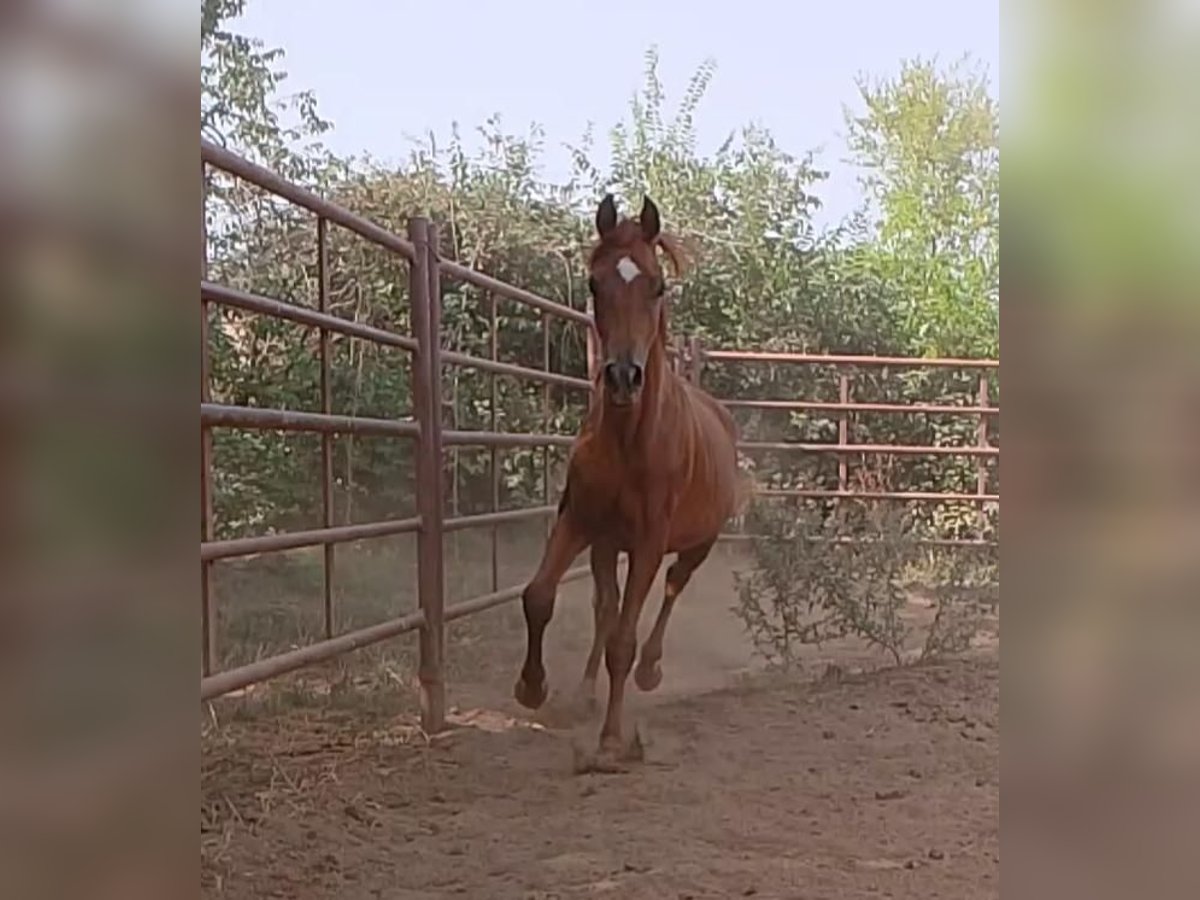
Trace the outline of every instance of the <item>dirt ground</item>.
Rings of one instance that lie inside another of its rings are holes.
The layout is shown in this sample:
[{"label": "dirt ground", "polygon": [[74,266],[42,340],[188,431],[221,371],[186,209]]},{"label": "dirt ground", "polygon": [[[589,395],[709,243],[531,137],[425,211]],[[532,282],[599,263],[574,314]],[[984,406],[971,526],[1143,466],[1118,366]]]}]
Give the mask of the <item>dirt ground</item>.
[{"label": "dirt ground", "polygon": [[[721,553],[702,568],[678,605],[667,639],[662,687],[651,695],[630,688],[629,715],[645,739],[645,760],[621,774],[574,774],[576,753],[595,746],[599,720],[572,721],[555,694],[541,714],[527,717],[509,693],[524,648],[519,609],[511,605],[464,621],[451,637],[451,730],[430,739],[415,726],[409,660],[372,657],[285,679],[207,708],[202,741],[202,896],[227,898],[568,898],[717,898],[997,897],[999,893],[999,642],[985,639],[968,657],[936,664],[879,669],[881,657],[849,644],[812,653],[802,674],[765,673],[756,666],[740,625],[730,612],[736,557]],[[565,587],[547,637],[551,689],[571,690],[590,640],[589,585]]]}]

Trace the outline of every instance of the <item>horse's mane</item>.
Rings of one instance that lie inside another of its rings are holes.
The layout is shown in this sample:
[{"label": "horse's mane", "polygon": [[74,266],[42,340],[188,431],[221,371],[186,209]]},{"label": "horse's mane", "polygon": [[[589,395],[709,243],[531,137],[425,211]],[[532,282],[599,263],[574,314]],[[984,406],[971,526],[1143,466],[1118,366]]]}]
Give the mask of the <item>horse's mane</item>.
[{"label": "horse's mane", "polygon": [[661,231],[654,242],[662,249],[668,261],[673,275],[676,279],[682,277],[688,269],[690,262],[690,252],[681,238],[669,232]]}]

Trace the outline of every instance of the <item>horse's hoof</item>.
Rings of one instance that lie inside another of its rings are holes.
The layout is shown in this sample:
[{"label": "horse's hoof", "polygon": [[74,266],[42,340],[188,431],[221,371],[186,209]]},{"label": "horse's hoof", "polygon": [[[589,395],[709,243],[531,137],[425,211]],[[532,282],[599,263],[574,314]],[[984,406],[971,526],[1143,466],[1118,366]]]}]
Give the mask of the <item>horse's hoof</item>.
[{"label": "horse's hoof", "polygon": [[584,752],[580,747],[575,747],[575,761],[574,770],[576,774],[622,774],[629,771],[629,760],[619,742],[615,742],[602,740],[598,749],[593,753]]},{"label": "horse's hoof", "polygon": [[541,707],[547,698],[547,686],[544,680],[535,685],[528,682],[522,677],[516,683],[514,687],[514,697],[524,707],[535,710]]},{"label": "horse's hoof", "polygon": [[632,739],[626,743],[616,736],[606,736],[601,738],[597,752],[593,754],[584,753],[577,745],[575,751],[575,770],[576,774],[594,773],[617,774],[628,772],[633,764],[645,762],[645,751],[640,728],[635,726]]},{"label": "horse's hoof", "polygon": [[574,749],[574,771],[576,775],[591,774],[621,774],[629,772],[629,765],[623,761],[620,754],[603,750],[593,753],[586,752],[577,745]]},{"label": "horse's hoof", "polygon": [[656,661],[649,665],[639,663],[634,672],[634,680],[639,689],[645,692],[652,691],[658,687],[662,680],[662,670],[660,662]]}]

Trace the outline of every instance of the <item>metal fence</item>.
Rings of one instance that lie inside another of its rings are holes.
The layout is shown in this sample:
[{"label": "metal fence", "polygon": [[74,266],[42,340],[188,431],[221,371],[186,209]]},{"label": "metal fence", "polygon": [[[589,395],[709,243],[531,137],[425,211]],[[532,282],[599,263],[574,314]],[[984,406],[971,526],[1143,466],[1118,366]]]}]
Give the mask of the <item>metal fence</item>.
[{"label": "metal fence", "polygon": [[[999,509],[999,493],[990,491],[989,464],[998,464],[1000,449],[989,440],[989,420],[999,416],[999,407],[989,400],[989,375],[999,369],[999,360],[809,354],[805,353],[705,349],[693,338],[688,354],[693,379],[701,384],[705,367],[713,363],[753,363],[780,366],[809,366],[832,367],[838,371],[838,399],[816,400],[718,398],[730,409],[752,409],[785,412],[837,413],[838,439],[833,443],[745,440],[739,445],[744,454],[759,451],[786,451],[837,456],[837,488],[758,488],[759,496],[837,500],[844,497],[862,501],[943,502],[971,503],[981,508],[988,506]],[[851,457],[892,456],[968,457],[975,459],[975,490],[971,492],[898,490],[859,491],[850,484],[848,462]],[[949,369],[978,372],[973,404],[855,402],[851,395],[851,370],[882,367],[901,369]],[[907,445],[892,443],[850,443],[850,424],[855,412],[966,418],[975,421],[975,445]],[[982,536],[975,538],[923,539],[918,543],[943,546],[994,546],[996,542]],[[724,538],[736,540],[752,536],[728,533]]]},{"label": "metal fence", "polygon": [[[549,492],[549,447],[571,445],[572,435],[496,432],[496,376],[512,376],[542,383],[544,419],[550,421],[550,388],[555,386],[588,396],[590,380],[550,371],[550,321],[555,318],[586,329],[589,372],[594,371],[594,340],[589,315],[483,274],[439,255],[437,228],[424,218],[412,218],[404,238],[212,143],[201,140],[202,197],[206,189],[208,167],[216,168],[310,212],[316,219],[317,309],[234,289],[208,280],[207,212],[202,198],[201,234],[201,621],[201,700],[209,699],[410,631],[420,631],[418,677],[423,725],[429,732],[441,729],[445,717],[444,624],[515,599],[524,587],[498,585],[496,526],[553,515]],[[316,433],[321,436],[323,528],[218,541],[214,536],[212,492],[212,429],[223,427]],[[316,546],[324,548],[324,640],[223,671],[218,671],[211,566],[217,560]],[[210,392],[208,318],[215,305],[294,322],[320,331],[320,412],[256,408],[213,403]],[[860,496],[846,482],[845,458],[854,453],[964,453],[988,458],[1000,452],[987,444],[987,418],[999,411],[988,405],[986,381],[982,379],[977,408],[851,403],[845,376],[838,402],[726,400],[729,406],[839,412],[838,444],[745,442],[744,450],[784,449],[840,455],[838,490],[795,490],[795,496],[826,497]],[[416,533],[418,609],[408,614],[353,631],[335,634],[333,596],[336,544],[407,533]],[[416,517],[334,526],[332,439],[335,434],[374,435],[415,442]],[[408,261],[411,333],[403,334],[343,318],[329,312],[328,231],[338,226]],[[410,357],[413,419],[388,419],[332,414],[330,336],[334,333],[406,351]],[[846,422],[855,411],[978,415],[978,445],[964,448],[848,444]],[[445,602],[443,546],[446,533],[469,528],[492,528],[492,592],[447,606]],[[488,358],[442,350],[440,313],[443,280],[470,284],[486,293],[492,328]],[[492,512],[454,517],[445,516],[443,450],[467,446],[491,448]],[[699,380],[706,365],[723,361],[873,365],[926,365],[992,368],[995,361],[890,359],[706,350],[693,340],[685,353],[672,350],[673,364]],[[443,366],[467,366],[491,374],[490,431],[465,431],[443,428],[441,394]],[[543,506],[500,511],[495,452],[506,447],[543,447]],[[498,361],[496,307],[499,300],[518,303],[542,313],[543,367],[539,369]],[[938,494],[936,498],[998,501],[998,495],[986,494],[987,477],[982,463],[975,495]],[[565,581],[586,577],[591,569],[586,564],[568,571]],[[930,499],[928,495],[896,492],[879,499]]]},{"label": "metal fence", "polygon": [[[491,431],[462,431],[442,428],[442,366],[470,366],[493,375],[505,375],[542,382],[548,411],[550,385],[588,393],[590,381],[550,371],[549,323],[552,317],[587,328],[590,342],[590,319],[586,314],[502,282],[439,256],[437,229],[425,218],[411,218],[405,238],[394,234],[212,143],[201,141],[202,191],[207,183],[205,167],[217,168],[313,213],[317,222],[318,300],[316,310],[224,287],[207,280],[206,212],[202,213],[201,320],[201,504],[202,699],[208,699],[415,629],[420,632],[419,677],[423,725],[431,731],[441,727],[446,709],[442,657],[445,623],[516,598],[522,586],[500,588],[493,551],[493,592],[450,606],[445,606],[443,538],[448,531],[495,526],[552,515],[553,505],[500,512],[497,490],[493,490],[493,512],[459,517],[444,516],[443,448],[469,446],[492,448],[570,446],[571,435],[502,433],[495,431],[495,405]],[[227,427],[309,432],[322,435],[323,527],[299,532],[215,541],[212,510],[212,428]],[[215,560],[313,546],[324,547],[324,640],[226,671],[217,671],[211,567]],[[320,329],[321,411],[314,412],[240,407],[213,403],[210,398],[208,316],[211,305],[223,305]],[[335,634],[333,602],[334,547],[339,543],[406,533],[417,534],[418,609],[410,614],[347,633]],[[415,442],[416,517],[342,526],[333,526],[332,438],[334,434],[376,435]],[[408,261],[411,334],[402,334],[347,320],[328,312],[329,279],[326,238],[330,225],[340,226]],[[333,415],[331,409],[329,336],[335,333],[407,351],[411,360],[414,418],[399,420]],[[441,350],[440,297],[443,278],[466,282],[488,293],[493,325],[490,359]],[[495,310],[499,298],[541,311],[544,336],[543,370],[533,369],[497,360]],[[590,569],[584,565],[567,572],[566,581],[585,576]]]}]

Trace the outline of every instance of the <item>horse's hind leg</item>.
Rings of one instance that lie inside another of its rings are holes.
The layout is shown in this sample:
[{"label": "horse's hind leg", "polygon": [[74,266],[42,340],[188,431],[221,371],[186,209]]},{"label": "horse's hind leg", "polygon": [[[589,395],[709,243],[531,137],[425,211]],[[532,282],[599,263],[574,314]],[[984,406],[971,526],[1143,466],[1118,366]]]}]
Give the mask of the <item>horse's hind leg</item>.
[{"label": "horse's hind leg", "polygon": [[580,700],[587,708],[594,707],[596,700],[595,695],[598,670],[606,645],[609,632],[616,620],[619,609],[620,592],[617,577],[617,567],[618,551],[611,545],[603,542],[594,544],[591,551],[591,567],[594,584],[593,604],[594,614],[594,630],[593,643],[585,665],[579,689]]},{"label": "horse's hind leg", "polygon": [[684,588],[695,570],[708,556],[715,542],[709,543],[681,552],[666,573],[664,596],[658,615],[650,633],[643,645],[634,674],[635,683],[643,691],[653,691],[661,682],[662,674],[660,662],[663,651],[663,641],[667,624],[677,597]]},{"label": "horse's hind leg", "polygon": [[525,707],[535,709],[541,706],[546,697],[545,673],[542,656],[544,631],[552,615],[559,583],[576,556],[586,547],[587,541],[566,515],[560,513],[550,535],[538,570],[523,592],[523,609],[527,627],[527,651],[520,677],[514,687],[514,696]]}]

